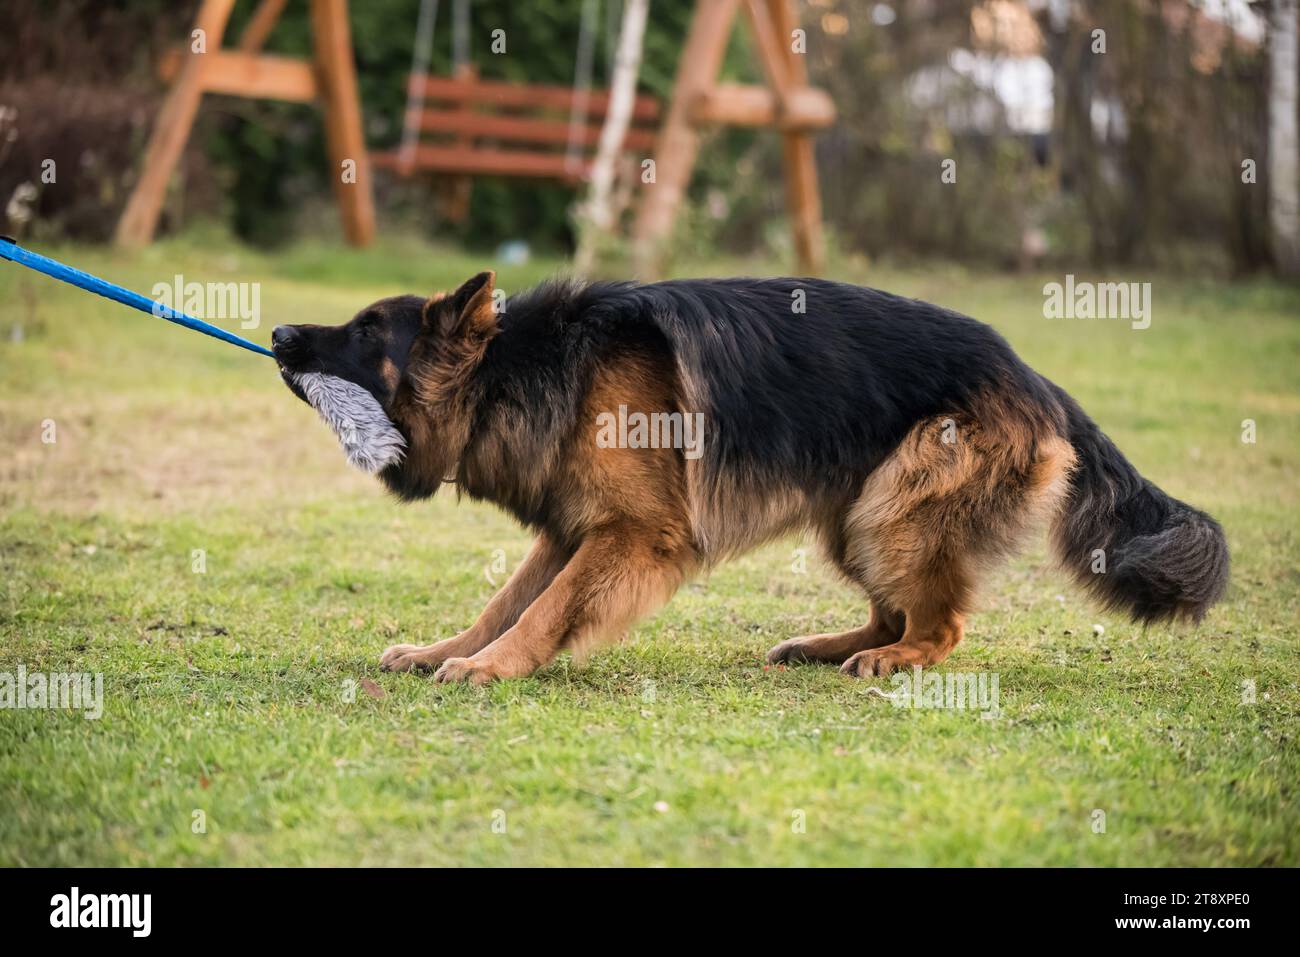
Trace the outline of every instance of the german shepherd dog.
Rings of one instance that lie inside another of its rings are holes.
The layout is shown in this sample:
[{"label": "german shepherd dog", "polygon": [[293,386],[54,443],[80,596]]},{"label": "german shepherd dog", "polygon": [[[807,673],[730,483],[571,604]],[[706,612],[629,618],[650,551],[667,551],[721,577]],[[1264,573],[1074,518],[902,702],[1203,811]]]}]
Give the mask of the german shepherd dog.
[{"label": "german shepherd dog", "polygon": [[[1100,602],[1143,622],[1200,617],[1225,591],[1230,560],[1219,523],[1145,480],[1066,392],[1025,365],[994,329],[955,312],[867,288],[815,279],[714,279],[647,284],[551,282],[495,303],[493,273],[484,271],[449,295],[393,297],[377,301],[342,326],[277,326],[272,341],[284,378],[301,398],[310,374],[338,377],[395,426],[396,451],[369,459],[384,484],[402,500],[426,499],[448,482],[461,494],[501,506],[537,535],[524,561],[469,628],[436,644],[390,646],[380,658],[385,670],[436,669],[436,680],[480,682],[529,675],[566,648],[577,650],[621,637],[635,620],[664,603],[687,578],[727,558],[794,530],[813,529],[834,566],[871,598],[870,621],[846,632],[793,637],[769,650],[768,662],[833,662],[849,675],[869,676],[942,662],[959,642],[978,578],[1039,522],[1048,524],[1059,561]],[[675,412],[704,424],[696,455],[638,432],[613,443],[601,422],[636,415],[664,426]]]}]

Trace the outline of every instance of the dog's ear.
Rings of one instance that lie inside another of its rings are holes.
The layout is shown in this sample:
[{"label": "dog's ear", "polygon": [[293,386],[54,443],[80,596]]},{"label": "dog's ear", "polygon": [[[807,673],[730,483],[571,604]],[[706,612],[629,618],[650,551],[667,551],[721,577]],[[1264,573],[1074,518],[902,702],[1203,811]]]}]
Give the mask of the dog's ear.
[{"label": "dog's ear", "polygon": [[448,296],[431,298],[425,307],[424,321],[426,328],[432,326],[442,338],[479,340],[489,338],[496,332],[497,320],[494,298],[495,272],[485,271],[468,280]]}]

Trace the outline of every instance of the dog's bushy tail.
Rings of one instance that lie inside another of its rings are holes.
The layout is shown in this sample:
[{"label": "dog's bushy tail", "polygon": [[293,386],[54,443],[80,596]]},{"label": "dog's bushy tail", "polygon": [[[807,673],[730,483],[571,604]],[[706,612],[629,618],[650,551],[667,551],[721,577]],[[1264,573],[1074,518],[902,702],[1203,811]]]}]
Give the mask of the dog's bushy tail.
[{"label": "dog's bushy tail", "polygon": [[1197,622],[1224,593],[1229,575],[1229,555],[1221,526],[1207,514],[1172,497],[1144,478],[1067,393],[1053,386],[1068,418],[1068,437],[1078,457],[1067,500],[1052,529],[1053,544],[1061,561],[1079,582],[1108,608],[1124,611],[1143,623],[1186,618]]}]

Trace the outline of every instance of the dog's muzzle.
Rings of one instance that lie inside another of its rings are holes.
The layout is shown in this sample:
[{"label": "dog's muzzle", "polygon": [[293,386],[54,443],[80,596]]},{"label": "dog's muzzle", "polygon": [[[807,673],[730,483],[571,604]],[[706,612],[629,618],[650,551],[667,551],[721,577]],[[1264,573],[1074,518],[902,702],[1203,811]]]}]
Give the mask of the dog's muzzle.
[{"label": "dog's muzzle", "polygon": [[302,345],[302,337],[300,332],[296,327],[289,325],[279,325],[272,330],[272,350],[281,361],[286,361],[291,358],[291,354]]},{"label": "dog's muzzle", "polygon": [[307,356],[307,347],[300,332],[295,326],[281,325],[275,327],[272,332],[272,351],[277,362],[282,380],[298,398],[310,404],[307,396],[297,381],[299,372],[294,371],[301,368]]}]

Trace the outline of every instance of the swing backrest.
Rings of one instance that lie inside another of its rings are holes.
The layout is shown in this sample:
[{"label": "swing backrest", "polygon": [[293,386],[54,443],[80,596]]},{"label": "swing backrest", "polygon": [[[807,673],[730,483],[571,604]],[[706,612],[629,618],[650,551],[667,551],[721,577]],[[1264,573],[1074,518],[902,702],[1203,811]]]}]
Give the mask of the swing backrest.
[{"label": "swing backrest", "polygon": [[[468,77],[425,76],[411,78],[417,97],[419,140],[406,157],[399,148],[371,155],[373,164],[405,174],[420,172],[541,178],[575,182],[585,179],[597,145],[609,103],[608,90],[592,89],[586,97],[585,115],[580,124],[571,125],[571,112],[580,93],[567,86],[511,83]],[[622,149],[649,157],[655,141],[660,110],[659,102],[649,95],[637,95]]]}]

